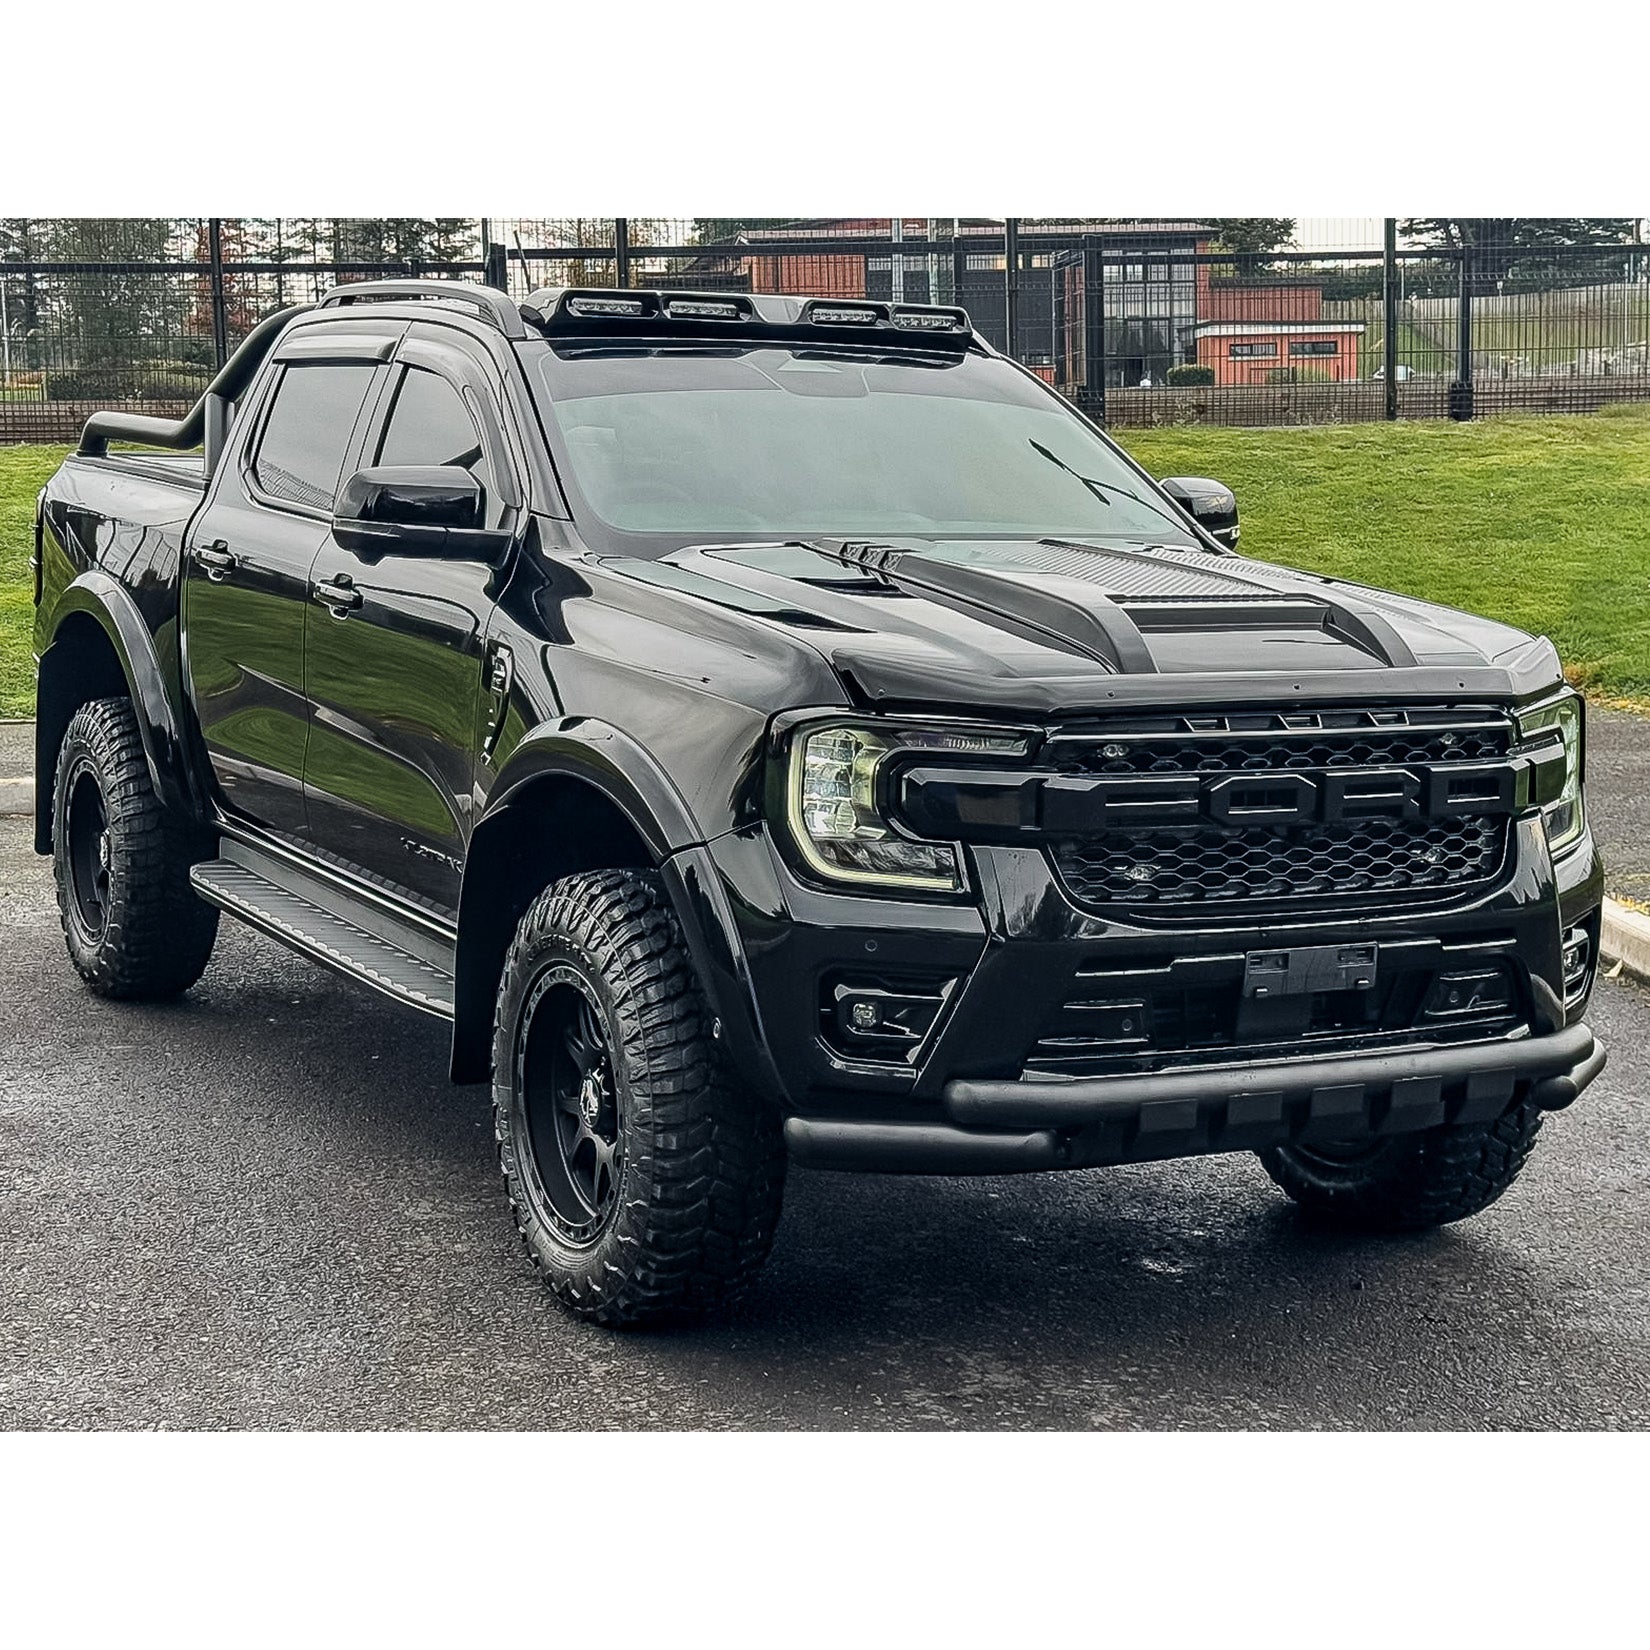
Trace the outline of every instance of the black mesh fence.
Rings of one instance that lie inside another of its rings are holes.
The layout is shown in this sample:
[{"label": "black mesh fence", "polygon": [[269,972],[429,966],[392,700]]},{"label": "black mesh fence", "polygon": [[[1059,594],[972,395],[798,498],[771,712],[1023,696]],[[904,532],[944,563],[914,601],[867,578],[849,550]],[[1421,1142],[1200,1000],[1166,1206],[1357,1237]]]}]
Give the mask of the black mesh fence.
[{"label": "black mesh fence", "polygon": [[747,218],[244,219],[0,219],[0,441],[70,439],[91,407],[117,405],[171,411],[191,405],[228,352],[262,317],[344,281],[410,275],[482,280],[522,297],[543,286],[644,286],[961,305],[991,342],[1108,424],[1294,424],[1529,411],[1590,411],[1609,401],[1650,399],[1650,257],[1636,220],[940,219],[933,218]]}]

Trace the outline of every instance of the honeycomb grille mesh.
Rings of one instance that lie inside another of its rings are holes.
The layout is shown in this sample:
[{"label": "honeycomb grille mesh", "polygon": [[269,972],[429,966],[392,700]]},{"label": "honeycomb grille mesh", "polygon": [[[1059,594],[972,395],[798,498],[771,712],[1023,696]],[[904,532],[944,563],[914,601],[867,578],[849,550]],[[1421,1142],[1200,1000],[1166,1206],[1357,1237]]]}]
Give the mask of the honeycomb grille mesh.
[{"label": "honeycomb grille mesh", "polygon": [[1455,729],[1407,729],[1336,736],[1324,734],[1304,738],[1264,737],[1255,739],[1171,737],[1109,741],[1101,738],[1059,748],[1056,760],[1065,771],[1089,774],[1117,773],[1170,774],[1214,772],[1286,771],[1352,767],[1406,766],[1495,760],[1507,753],[1507,733],[1494,726]]},{"label": "honeycomb grille mesh", "polygon": [[1490,816],[1463,816],[1449,820],[1424,822],[1372,821],[1324,825],[1296,832],[1257,828],[1230,830],[1211,828],[1108,834],[1058,845],[1054,853],[1060,876],[1081,903],[1151,905],[1198,902],[1254,901],[1438,889],[1486,880],[1498,870],[1505,843],[1505,819]]},{"label": "honeycomb grille mesh", "polygon": [[[1082,904],[1147,908],[1407,895],[1434,891],[1438,897],[1494,878],[1504,862],[1508,830],[1506,816],[1489,814],[1414,821],[1374,819],[1294,825],[1235,827],[1212,823],[1111,832],[1050,844],[1054,865],[1073,898]],[[1291,772],[1400,767],[1413,770],[1503,759],[1511,747],[1511,726],[1503,717],[1467,715],[1451,721],[1421,712],[1403,725],[1332,726],[1326,716],[1310,727],[1239,730],[1229,724],[1207,730],[1097,732],[1054,740],[1047,755],[1057,769],[1078,775],[1153,775]]]}]

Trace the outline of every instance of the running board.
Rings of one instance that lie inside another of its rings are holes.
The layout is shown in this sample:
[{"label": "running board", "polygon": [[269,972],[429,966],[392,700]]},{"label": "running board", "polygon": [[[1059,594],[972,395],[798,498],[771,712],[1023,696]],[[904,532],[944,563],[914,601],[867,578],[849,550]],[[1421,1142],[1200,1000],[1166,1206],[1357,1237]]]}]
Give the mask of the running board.
[{"label": "running board", "polygon": [[228,857],[195,865],[190,872],[192,885],[203,899],[297,951],[382,994],[440,1019],[453,1020],[455,991],[450,947],[320,878],[311,876],[282,860],[227,840],[223,845]]}]

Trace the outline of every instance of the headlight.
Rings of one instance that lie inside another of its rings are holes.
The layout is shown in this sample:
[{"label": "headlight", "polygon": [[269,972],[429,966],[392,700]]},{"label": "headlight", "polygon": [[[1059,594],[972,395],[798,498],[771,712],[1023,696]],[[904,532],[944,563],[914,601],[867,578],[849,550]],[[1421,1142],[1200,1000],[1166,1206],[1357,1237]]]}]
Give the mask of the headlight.
[{"label": "headlight", "polygon": [[1564,784],[1558,799],[1542,809],[1551,852],[1556,854],[1575,843],[1582,835],[1585,825],[1582,785],[1583,757],[1583,707],[1579,695],[1567,692],[1563,696],[1521,714],[1518,723],[1521,738],[1528,740],[1548,730],[1556,729],[1564,747],[1565,759]]},{"label": "headlight", "polygon": [[954,892],[964,886],[960,858],[956,844],[919,840],[899,830],[883,812],[878,783],[885,762],[902,753],[933,751],[970,755],[1024,756],[1031,742],[1024,736],[974,731],[833,725],[798,734],[791,745],[787,791],[789,824],[798,847],[812,869],[830,880],[854,884]]}]

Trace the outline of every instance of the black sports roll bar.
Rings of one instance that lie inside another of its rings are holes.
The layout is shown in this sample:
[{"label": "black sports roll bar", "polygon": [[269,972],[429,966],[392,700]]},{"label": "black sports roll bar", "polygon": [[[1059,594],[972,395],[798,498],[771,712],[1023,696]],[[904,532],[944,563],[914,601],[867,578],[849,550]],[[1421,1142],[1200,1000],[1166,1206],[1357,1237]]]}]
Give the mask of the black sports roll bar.
[{"label": "black sports roll bar", "polygon": [[195,406],[180,420],[114,411],[101,411],[90,415],[83,429],[77,452],[83,456],[100,457],[106,455],[110,441],[131,441],[146,445],[183,450],[203,445],[205,474],[210,480],[221,454],[228,429],[230,408],[246,389],[277,336],[293,318],[313,307],[299,304],[274,313],[258,324],[214,377]]}]

